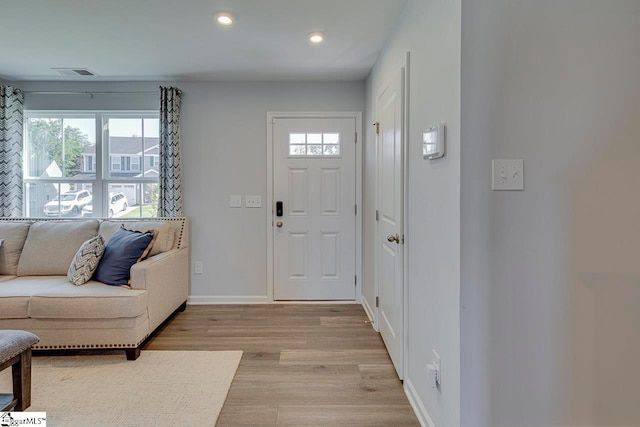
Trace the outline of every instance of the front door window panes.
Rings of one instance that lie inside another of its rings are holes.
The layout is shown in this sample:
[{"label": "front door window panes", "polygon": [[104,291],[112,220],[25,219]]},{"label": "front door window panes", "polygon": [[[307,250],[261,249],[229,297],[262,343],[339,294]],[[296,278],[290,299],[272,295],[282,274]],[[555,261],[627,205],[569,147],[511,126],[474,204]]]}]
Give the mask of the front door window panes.
[{"label": "front door window panes", "polygon": [[340,156],[340,133],[289,133],[289,157],[335,157]]}]

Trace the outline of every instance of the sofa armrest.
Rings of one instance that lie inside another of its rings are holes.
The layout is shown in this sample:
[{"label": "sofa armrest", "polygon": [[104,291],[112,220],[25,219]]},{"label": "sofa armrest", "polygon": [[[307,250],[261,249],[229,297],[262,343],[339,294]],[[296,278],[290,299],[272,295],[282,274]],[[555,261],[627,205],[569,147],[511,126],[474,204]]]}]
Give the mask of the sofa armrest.
[{"label": "sofa armrest", "polygon": [[148,310],[151,329],[152,331],[188,299],[189,287],[189,248],[175,249],[155,255],[131,267],[131,288],[144,290],[148,291]]},{"label": "sofa armrest", "polygon": [[130,285],[132,289],[146,290],[149,286],[153,286],[153,284],[149,283],[149,278],[154,278],[155,274],[154,273],[164,269],[166,273],[171,273],[172,267],[181,262],[179,254],[182,250],[177,249],[173,249],[168,251],[149,257],[142,261],[133,265],[130,271],[131,281]]}]

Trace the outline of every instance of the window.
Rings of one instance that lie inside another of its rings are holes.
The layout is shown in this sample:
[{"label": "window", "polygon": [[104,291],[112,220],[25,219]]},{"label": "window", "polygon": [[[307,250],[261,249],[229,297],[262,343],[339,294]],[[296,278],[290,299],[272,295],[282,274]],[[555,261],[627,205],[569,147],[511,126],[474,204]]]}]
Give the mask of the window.
[{"label": "window", "polygon": [[113,155],[110,157],[111,169],[113,171],[117,171],[121,170],[121,160],[120,156],[117,156]]},{"label": "window", "polygon": [[307,157],[311,156],[324,157],[335,157],[340,156],[340,148],[339,133],[291,133],[289,136],[289,157]]},{"label": "window", "polygon": [[158,197],[158,176],[157,168],[159,133],[159,121],[157,112],[87,113],[39,112],[25,111],[24,165],[25,215],[29,217],[89,216],[102,217],[156,217]]},{"label": "window", "polygon": [[121,157],[121,168],[119,168],[123,171],[130,171],[131,169],[131,158],[128,156],[124,157]]},{"label": "window", "polygon": [[96,166],[95,160],[95,156],[90,154],[83,154],[83,155],[85,159],[85,170],[88,172],[95,172]]},{"label": "window", "polygon": [[159,164],[159,156],[157,155],[148,155],[150,156],[146,156],[147,162],[149,167],[157,167]]}]

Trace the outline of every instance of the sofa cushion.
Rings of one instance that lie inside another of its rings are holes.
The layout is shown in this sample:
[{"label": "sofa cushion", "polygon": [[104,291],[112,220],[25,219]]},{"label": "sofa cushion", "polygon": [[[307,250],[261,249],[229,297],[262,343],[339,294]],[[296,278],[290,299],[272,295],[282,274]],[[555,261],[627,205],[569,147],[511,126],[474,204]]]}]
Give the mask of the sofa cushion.
[{"label": "sofa cushion", "polygon": [[72,260],[80,246],[88,239],[97,235],[99,223],[97,220],[85,220],[81,221],[45,221],[35,222],[31,225],[18,265],[17,276],[40,275],[66,275]]},{"label": "sofa cushion", "polygon": [[32,277],[21,277],[3,276],[3,278],[11,278],[0,283],[0,319],[22,319],[28,317],[28,307],[31,296],[41,292],[46,292],[58,286],[69,283],[65,276],[56,276],[48,277],[44,276]]},{"label": "sofa cushion", "polygon": [[30,297],[26,296],[15,296],[11,297],[0,297],[0,319],[23,319],[28,317],[28,306]]},{"label": "sofa cushion", "polygon": [[130,270],[132,266],[143,259],[148,255],[156,237],[156,231],[143,232],[128,230],[124,228],[120,228],[114,232],[106,245],[104,253],[96,272],[95,279],[106,284],[119,286],[128,285],[130,281]]},{"label": "sofa cushion", "polygon": [[151,256],[170,250],[173,246],[175,238],[175,234],[173,229],[169,223],[165,221],[139,221],[103,221],[100,226],[98,233],[104,237],[106,244],[114,232],[119,228],[125,227],[126,229],[143,232],[150,230],[155,230],[157,235],[156,239],[149,254]]},{"label": "sofa cushion", "polygon": [[102,236],[98,235],[84,242],[78,250],[70,265],[67,273],[67,277],[74,285],[78,286],[83,284],[90,280],[96,270],[104,252],[105,245]]},{"label": "sofa cushion", "polygon": [[4,240],[0,248],[0,274],[7,275],[16,275],[21,252],[23,249],[31,223],[27,221],[14,222],[10,221],[0,222],[0,239]]},{"label": "sofa cushion", "polygon": [[90,281],[82,286],[76,286],[66,280],[62,285],[41,292],[31,297],[28,313],[30,318],[43,319],[84,319],[129,318],[137,317],[146,312],[148,300],[147,292],[143,290],[134,290],[124,287],[109,286],[96,281]]}]

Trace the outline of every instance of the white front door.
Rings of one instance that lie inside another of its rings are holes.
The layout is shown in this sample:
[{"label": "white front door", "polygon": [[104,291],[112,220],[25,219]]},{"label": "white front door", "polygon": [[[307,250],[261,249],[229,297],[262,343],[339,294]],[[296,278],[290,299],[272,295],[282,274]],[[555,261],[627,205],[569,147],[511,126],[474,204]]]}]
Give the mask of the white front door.
[{"label": "white front door", "polygon": [[355,144],[356,118],[275,118],[273,122],[273,140],[274,214],[273,218],[274,300],[355,300],[356,182],[355,177]]},{"label": "white front door", "polygon": [[378,124],[377,147],[378,158],[377,179],[377,231],[376,235],[377,255],[377,270],[379,305],[378,327],[399,377],[403,378],[403,330],[404,316],[403,261],[404,257],[403,214],[403,105],[402,73],[398,74],[382,92],[377,99]]}]

